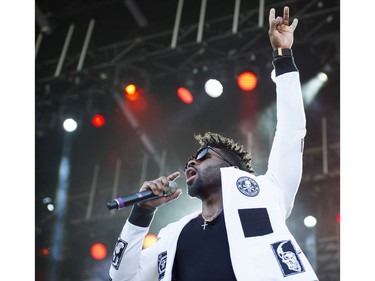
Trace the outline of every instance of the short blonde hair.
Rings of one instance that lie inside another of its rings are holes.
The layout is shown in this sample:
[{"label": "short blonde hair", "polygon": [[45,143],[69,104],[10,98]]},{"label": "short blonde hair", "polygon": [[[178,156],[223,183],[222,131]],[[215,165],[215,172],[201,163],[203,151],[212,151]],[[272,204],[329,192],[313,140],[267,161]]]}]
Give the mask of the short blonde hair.
[{"label": "short blonde hair", "polygon": [[227,153],[228,157],[232,159],[235,164],[241,169],[249,172],[254,173],[252,165],[252,161],[250,152],[244,149],[244,147],[232,139],[219,134],[217,133],[207,132],[203,135],[199,134],[195,134],[194,136],[198,143],[203,147],[210,145],[210,146],[226,150],[224,153],[227,151],[230,153]]}]

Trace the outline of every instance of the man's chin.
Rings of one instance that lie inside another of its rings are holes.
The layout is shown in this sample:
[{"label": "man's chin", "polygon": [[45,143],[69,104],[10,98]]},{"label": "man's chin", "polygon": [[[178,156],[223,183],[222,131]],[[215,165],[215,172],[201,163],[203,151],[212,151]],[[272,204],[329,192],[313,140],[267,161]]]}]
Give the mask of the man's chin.
[{"label": "man's chin", "polygon": [[196,197],[196,193],[194,192],[190,186],[188,186],[187,192],[190,197]]},{"label": "man's chin", "polygon": [[190,197],[197,197],[199,193],[199,186],[198,188],[197,184],[193,183],[187,186],[187,192]]}]

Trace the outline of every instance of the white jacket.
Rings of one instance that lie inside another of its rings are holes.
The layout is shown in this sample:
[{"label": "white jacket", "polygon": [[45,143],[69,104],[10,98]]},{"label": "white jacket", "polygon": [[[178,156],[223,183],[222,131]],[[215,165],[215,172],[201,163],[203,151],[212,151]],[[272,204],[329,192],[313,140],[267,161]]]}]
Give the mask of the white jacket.
[{"label": "white jacket", "polygon": [[[285,222],[291,212],[296,194],[301,180],[303,141],[306,133],[305,126],[305,118],[298,71],[283,74],[276,77],[277,105],[277,127],[269,159],[267,172],[263,175],[257,176],[232,167],[221,168],[224,215],[233,268],[237,281],[268,281],[275,280],[298,281],[309,281],[318,280],[311,266],[294,238],[288,229]],[[114,252],[114,258],[109,273],[113,281],[139,281],[157,280],[170,281],[179,234],[185,225],[201,213],[197,212],[184,217],[178,221],[167,226],[159,232],[157,242],[141,252],[144,237],[148,233],[149,227],[141,227],[134,225],[127,221],[124,226]]]}]

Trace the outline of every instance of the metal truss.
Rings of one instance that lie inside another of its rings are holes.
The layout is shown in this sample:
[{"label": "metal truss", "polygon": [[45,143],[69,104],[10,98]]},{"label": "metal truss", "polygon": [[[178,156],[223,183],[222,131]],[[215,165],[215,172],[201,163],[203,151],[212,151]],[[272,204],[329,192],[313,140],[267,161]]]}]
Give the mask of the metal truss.
[{"label": "metal truss", "polygon": [[[111,83],[116,83],[115,72],[127,71],[154,79],[185,73],[205,65],[214,65],[219,67],[229,62],[235,62],[248,61],[250,57],[259,56],[269,57],[270,48],[267,33],[267,25],[259,15],[259,9],[253,9],[242,12],[238,15],[238,22],[234,23],[234,16],[230,15],[214,19],[204,23],[204,35],[200,42],[197,38],[200,26],[196,24],[179,28],[177,40],[174,47],[173,38],[173,30],[162,31],[154,34],[143,34],[133,38],[93,49],[87,48],[75,54],[64,53],[63,61],[61,57],[39,62],[36,57],[36,97],[45,97],[46,89],[51,90],[54,84],[63,84],[75,86],[81,85],[86,81],[103,85],[103,77],[112,77]],[[319,57],[326,61],[339,59],[339,31],[340,11],[339,2],[333,6],[317,9],[312,7],[319,1],[295,1],[299,6],[296,16],[300,20],[294,47],[309,45],[310,52],[319,52]],[[68,45],[69,30],[64,44]],[[281,2],[276,6],[283,6],[288,2]],[[85,86],[86,90],[92,92],[92,89]],[[86,35],[87,41],[89,33],[89,29]],[[38,44],[43,44],[41,38]],[[266,12],[271,6],[265,8]],[[58,91],[58,87],[52,89]],[[321,46],[324,45],[323,53]]]}]

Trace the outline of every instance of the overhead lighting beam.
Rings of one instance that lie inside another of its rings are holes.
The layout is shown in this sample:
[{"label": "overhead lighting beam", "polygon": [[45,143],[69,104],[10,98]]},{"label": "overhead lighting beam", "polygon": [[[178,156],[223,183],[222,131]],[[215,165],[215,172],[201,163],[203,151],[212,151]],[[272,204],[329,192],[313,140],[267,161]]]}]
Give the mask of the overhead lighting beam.
[{"label": "overhead lighting beam", "polygon": [[135,0],[124,0],[124,3],[130,12],[133,17],[134,21],[135,20],[139,27],[144,28],[148,26],[149,24],[146,18],[143,13],[140,9],[138,5],[133,1]]}]

